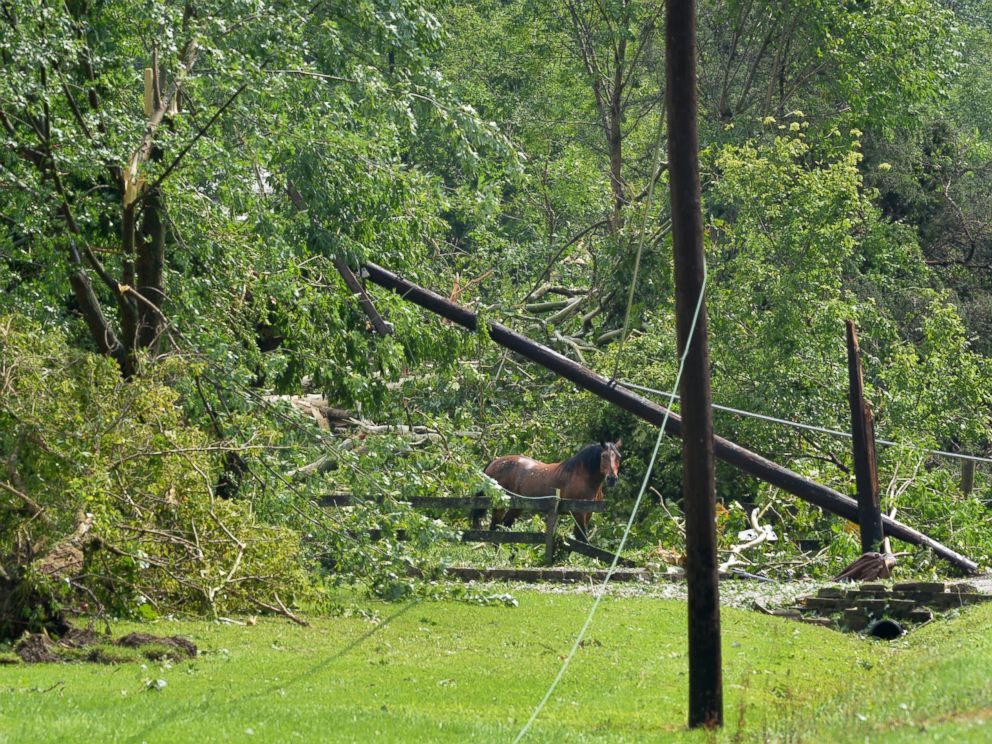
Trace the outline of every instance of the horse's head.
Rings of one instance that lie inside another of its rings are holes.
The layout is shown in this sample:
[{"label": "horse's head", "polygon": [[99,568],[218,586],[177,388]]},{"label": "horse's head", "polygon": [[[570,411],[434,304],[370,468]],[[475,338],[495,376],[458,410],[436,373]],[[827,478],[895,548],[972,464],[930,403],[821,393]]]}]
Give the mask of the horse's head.
[{"label": "horse's head", "polygon": [[619,449],[622,439],[615,442],[600,442],[601,451],[600,456],[600,474],[604,476],[604,481],[606,486],[611,487],[615,485],[619,478],[620,457]]}]

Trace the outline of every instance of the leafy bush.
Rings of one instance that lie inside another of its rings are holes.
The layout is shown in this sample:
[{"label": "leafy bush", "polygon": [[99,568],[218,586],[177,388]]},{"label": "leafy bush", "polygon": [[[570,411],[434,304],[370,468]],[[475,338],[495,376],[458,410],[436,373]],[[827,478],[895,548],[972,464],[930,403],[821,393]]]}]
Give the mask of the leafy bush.
[{"label": "leafy bush", "polygon": [[[0,478],[4,486],[0,499],[0,551],[9,572],[15,572],[42,593],[54,596],[63,585],[115,613],[145,616],[177,612],[210,614],[251,610],[293,602],[313,591],[302,563],[299,537],[292,529],[260,523],[249,500],[222,500],[215,495],[217,449],[224,449],[186,421],[175,390],[167,383],[187,371],[177,358],[150,367],[148,375],[125,382],[111,359],[69,349],[61,333],[48,331],[19,316],[0,317]],[[85,521],[91,524],[85,544],[85,565],[65,575],[47,570],[41,559]]]}]

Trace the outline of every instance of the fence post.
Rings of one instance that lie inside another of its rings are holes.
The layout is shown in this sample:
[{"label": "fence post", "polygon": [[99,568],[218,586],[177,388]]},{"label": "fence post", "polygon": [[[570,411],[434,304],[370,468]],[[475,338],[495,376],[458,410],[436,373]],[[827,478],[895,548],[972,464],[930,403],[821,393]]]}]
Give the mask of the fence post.
[{"label": "fence post", "polygon": [[846,320],[849,382],[849,398],[852,420],[852,432],[860,533],[862,553],[878,551],[883,541],[883,533],[876,460],[873,418],[871,410],[864,398],[864,385],[857,331],[853,321]]},{"label": "fence post", "polygon": [[556,489],[554,501],[547,515],[546,522],[547,526],[546,539],[546,546],[545,565],[553,565],[555,547],[555,538],[558,510],[560,499],[560,489]]},{"label": "fence post", "polygon": [[970,496],[974,488],[976,472],[976,462],[973,460],[961,460],[961,480],[960,484],[963,495]]}]

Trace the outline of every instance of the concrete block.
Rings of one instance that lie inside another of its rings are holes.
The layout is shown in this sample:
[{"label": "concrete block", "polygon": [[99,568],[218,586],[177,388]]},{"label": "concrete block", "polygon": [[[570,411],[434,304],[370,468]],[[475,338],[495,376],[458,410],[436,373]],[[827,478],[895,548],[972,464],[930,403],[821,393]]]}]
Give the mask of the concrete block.
[{"label": "concrete block", "polygon": [[883,584],[873,583],[863,583],[857,588],[862,592],[870,592],[876,594],[886,594],[889,590],[887,586]]},{"label": "concrete block", "polygon": [[802,601],[805,608],[819,612],[836,612],[844,609],[850,606],[851,602],[845,598],[806,597]]},{"label": "concrete block", "polygon": [[852,630],[857,631],[863,630],[869,625],[869,617],[863,610],[852,608],[844,611],[843,616],[843,621],[844,625]]},{"label": "concrete block", "polygon": [[821,587],[817,593],[817,597],[824,598],[842,598],[847,596],[847,590],[841,587]]},{"label": "concrete block", "polygon": [[874,599],[885,598],[889,596],[888,592],[883,591],[881,592],[871,590],[867,591],[862,590],[853,590],[848,592],[848,598],[857,600],[866,599]]},{"label": "concrete block", "polygon": [[957,593],[978,593],[978,589],[974,585],[966,583],[955,583],[947,585],[947,591]]},{"label": "concrete block", "polygon": [[885,611],[887,603],[885,599],[880,598],[876,599],[859,599],[856,606],[857,608],[865,611],[875,617],[880,617]]},{"label": "concrete block", "polygon": [[941,582],[900,582],[893,585],[893,592],[916,592],[943,593],[947,588],[945,583]]},{"label": "concrete block", "polygon": [[889,599],[887,605],[886,614],[894,618],[908,619],[911,613],[915,611],[917,606],[914,601],[907,599]]}]

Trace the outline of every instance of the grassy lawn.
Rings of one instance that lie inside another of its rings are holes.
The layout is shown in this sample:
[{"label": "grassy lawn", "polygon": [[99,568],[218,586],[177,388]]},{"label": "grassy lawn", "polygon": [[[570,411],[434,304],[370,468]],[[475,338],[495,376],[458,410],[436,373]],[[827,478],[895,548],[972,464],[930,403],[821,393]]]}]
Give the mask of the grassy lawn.
[{"label": "grassy lawn", "polygon": [[[161,634],[179,633],[195,640],[202,652],[196,660],[173,664],[0,666],[0,742],[363,741],[511,741],[551,682],[592,600],[587,596],[519,592],[517,608],[475,606],[450,602],[424,602],[401,605],[355,602],[364,611],[317,621],[308,629],[265,618],[253,627],[194,622],[159,623],[140,629]],[[968,610],[952,620],[927,626],[894,647],[746,611],[723,610],[726,728],[719,736],[684,732],[686,689],[685,604],[675,601],[637,597],[605,599],[584,645],[527,741],[861,741],[992,741],[992,605]],[[123,622],[114,627],[115,635],[137,628]],[[167,683],[160,691],[147,688],[158,679]]]}]

